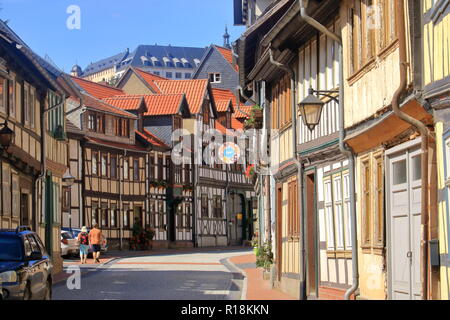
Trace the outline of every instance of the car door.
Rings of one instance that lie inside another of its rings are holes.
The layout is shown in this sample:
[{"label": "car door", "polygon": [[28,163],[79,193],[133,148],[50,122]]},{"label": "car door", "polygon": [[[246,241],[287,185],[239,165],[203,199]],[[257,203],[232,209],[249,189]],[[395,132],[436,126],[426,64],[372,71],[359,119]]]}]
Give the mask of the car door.
[{"label": "car door", "polygon": [[43,269],[44,279],[45,280],[52,276],[53,267],[51,263],[50,258],[48,254],[42,241],[37,234],[33,234],[34,237],[39,246],[42,253],[42,263],[44,267]]},{"label": "car door", "polygon": [[[41,299],[44,297],[45,291],[46,282],[44,278],[44,272],[45,268],[44,261],[42,258],[39,260],[30,260],[29,262],[31,269],[33,273],[32,294],[33,299]],[[38,243],[32,234],[30,234],[26,236],[29,241],[31,246],[32,252],[37,252],[43,254],[40,247]]]}]

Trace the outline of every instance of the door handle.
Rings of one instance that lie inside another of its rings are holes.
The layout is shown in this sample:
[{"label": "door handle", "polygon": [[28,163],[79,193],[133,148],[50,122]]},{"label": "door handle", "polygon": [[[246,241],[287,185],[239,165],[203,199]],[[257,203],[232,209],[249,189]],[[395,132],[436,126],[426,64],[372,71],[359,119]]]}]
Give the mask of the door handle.
[{"label": "door handle", "polygon": [[408,251],[407,256],[407,258],[410,258],[411,260],[412,256],[412,251]]}]

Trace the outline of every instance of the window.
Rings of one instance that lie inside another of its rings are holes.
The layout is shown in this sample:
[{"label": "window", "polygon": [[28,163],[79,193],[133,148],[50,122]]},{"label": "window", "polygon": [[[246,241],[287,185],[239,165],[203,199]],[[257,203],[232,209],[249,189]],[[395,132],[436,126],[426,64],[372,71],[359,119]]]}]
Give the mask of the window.
[{"label": "window", "polygon": [[140,176],[139,173],[139,159],[134,159],[133,164],[133,175],[134,181],[138,181]]},{"label": "window", "polygon": [[123,226],[127,229],[129,229],[130,225],[130,217],[129,206],[128,204],[124,204],[123,207]]},{"label": "window", "polygon": [[164,156],[160,155],[158,157],[158,164],[157,168],[158,172],[158,176],[157,179],[162,180],[164,179],[163,174],[164,170],[163,157]]},{"label": "window", "polygon": [[98,154],[95,152],[92,153],[91,161],[92,171],[92,175],[96,176],[98,173],[98,167],[97,169],[98,163]]},{"label": "window", "polygon": [[182,229],[184,224],[183,204],[179,203],[176,208],[176,224],[178,229]]},{"label": "window", "polygon": [[182,79],[182,73],[178,72],[176,73],[175,74],[175,78],[178,79]]},{"label": "window", "polygon": [[19,178],[17,174],[13,173],[12,176],[12,183],[11,187],[12,195],[12,215],[15,217],[19,217],[20,213],[20,195],[19,182]]},{"label": "window", "polygon": [[102,203],[101,214],[101,226],[104,227],[108,227],[108,222],[109,222],[108,218],[108,214],[109,210],[107,208],[107,203]]},{"label": "window", "polygon": [[[47,96],[48,100],[48,108],[54,108],[48,112],[48,131],[52,133],[55,138],[60,139],[65,139],[65,119],[64,104],[62,98],[55,93],[51,91],[49,91]],[[27,120],[30,121],[32,126],[34,122],[34,115],[31,115],[31,119]],[[34,110],[34,103],[32,108]],[[28,113],[30,109],[28,108]],[[28,117],[30,117],[29,113]]]},{"label": "window", "polygon": [[108,156],[104,154],[103,153],[101,160],[101,174],[104,178],[105,177],[107,176],[107,172]]},{"label": "window", "polygon": [[[13,117],[15,117],[16,113],[16,108],[15,93],[16,85],[14,80],[9,80],[8,83],[8,96],[9,110],[9,114]],[[0,91],[2,90],[0,84]],[[1,93],[0,95],[0,99],[2,99],[1,97]],[[1,106],[0,108],[1,110]]]},{"label": "window", "polygon": [[185,73],[185,79],[190,79],[191,77],[191,73]]},{"label": "window", "polygon": [[396,26],[395,1],[389,0],[355,0],[353,6],[349,9],[348,16],[348,24],[350,28],[349,36],[350,68],[351,75],[357,72],[367,64],[371,62],[377,54],[390,45],[396,38]]},{"label": "window", "polygon": [[293,181],[288,184],[288,237],[298,237],[300,232],[300,221],[299,217],[298,198],[298,194],[297,181]]},{"label": "window", "polygon": [[91,209],[92,210],[91,223],[92,227],[95,224],[100,222],[99,219],[99,211],[98,202],[92,202]]},{"label": "window", "polygon": [[121,136],[125,137],[129,137],[130,131],[129,123],[129,119],[121,119]]},{"label": "window", "polygon": [[117,179],[117,156],[113,155],[111,155],[110,160],[110,167],[111,179]]},{"label": "window", "polygon": [[160,72],[156,71],[154,71],[153,74],[159,76],[160,76]]},{"label": "window", "polygon": [[95,119],[95,114],[88,114],[88,129],[91,131],[96,131],[95,122],[96,122]]},{"label": "window", "polygon": [[223,210],[222,200],[221,196],[214,196],[213,205],[213,217],[216,218],[222,218],[222,208]]},{"label": "window", "polygon": [[[371,154],[364,159],[361,164],[361,171],[362,177],[361,186],[363,195],[362,204],[361,202],[363,216],[362,217],[362,247],[366,249],[371,248],[382,249],[384,245],[384,162],[383,155],[379,154]],[[400,161],[394,164],[394,170],[397,163],[400,174],[398,178],[403,179],[403,169],[403,163],[406,167],[406,162]],[[394,181],[395,179],[395,171],[394,173]]]},{"label": "window", "polygon": [[350,185],[349,174],[347,170],[339,172],[324,177],[324,198],[327,251],[332,254],[338,251],[341,252],[348,252],[352,249],[351,228],[350,199]]},{"label": "window", "polygon": [[62,202],[62,210],[65,212],[70,212],[70,188],[68,187],[63,187],[62,190],[63,195]]},{"label": "window", "polygon": [[207,194],[202,194],[201,197],[201,217],[206,217],[206,219],[209,215],[208,197]]},{"label": "window", "polygon": [[185,205],[185,225],[184,223],[185,228],[190,229],[191,227],[191,207],[189,203],[188,203],[186,204]]},{"label": "window", "polygon": [[174,130],[181,129],[182,127],[182,119],[180,117],[176,116],[175,115],[173,122],[174,120],[174,128],[173,128]]},{"label": "window", "polygon": [[117,206],[114,204],[111,205],[110,213],[111,221],[110,225],[112,228],[116,228],[117,226],[118,217],[118,213]]},{"label": "window", "polygon": [[[29,125],[29,118],[30,112],[29,108],[30,108],[29,102],[30,94],[29,96],[30,88],[30,87],[28,83],[24,82],[23,87],[23,103],[22,116],[22,120],[23,124],[28,125]],[[4,101],[4,98],[1,100]],[[4,90],[4,89],[5,88],[1,89]],[[50,125],[51,121],[49,124]]]},{"label": "window", "polygon": [[171,79],[173,76],[172,72],[166,72],[166,78],[167,78]]},{"label": "window", "polygon": [[6,114],[7,104],[6,94],[7,86],[7,80],[4,78],[0,77],[0,111]]},{"label": "window", "polygon": [[[28,101],[29,105],[28,109],[29,111],[29,124],[33,129],[35,126],[35,113],[36,103],[35,99],[36,99],[35,93],[35,89],[31,87],[30,88],[29,93],[29,97]],[[60,110],[59,108],[55,110]]]},{"label": "window", "polygon": [[207,103],[205,103],[203,115],[203,123],[207,125],[208,123],[209,125],[210,119],[210,107],[209,102]]},{"label": "window", "polygon": [[124,173],[123,175],[125,180],[128,180],[129,178],[129,161],[128,159],[124,159]]},{"label": "window", "polygon": [[221,83],[221,74],[219,73],[210,73],[209,75],[209,79],[211,83]]},{"label": "window", "polygon": [[151,180],[155,179],[155,166],[156,168],[155,162],[155,158],[153,154],[150,155],[149,164],[149,177]]},{"label": "window", "polygon": [[157,213],[156,210],[156,204],[154,200],[150,201],[150,227],[156,227],[155,223],[156,219],[155,218]]},{"label": "window", "polygon": [[191,165],[189,164],[185,164],[184,169],[185,167],[185,183],[187,184],[191,184]]},{"label": "window", "polygon": [[272,128],[277,129],[282,128],[290,124],[292,120],[291,100],[291,96],[290,77],[286,74],[272,89],[272,111],[271,109],[272,117]]},{"label": "window", "polygon": [[166,162],[164,167],[165,175],[165,179],[169,182],[171,178],[171,160],[170,156],[167,156],[166,158]]},{"label": "window", "polygon": [[160,201],[158,205],[158,212],[157,221],[157,225],[159,228],[163,228],[165,227],[164,220],[164,215],[165,211],[164,206],[164,202]]},{"label": "window", "polygon": [[100,133],[105,133],[105,115],[102,114],[102,115],[97,114],[96,119],[96,131]]}]

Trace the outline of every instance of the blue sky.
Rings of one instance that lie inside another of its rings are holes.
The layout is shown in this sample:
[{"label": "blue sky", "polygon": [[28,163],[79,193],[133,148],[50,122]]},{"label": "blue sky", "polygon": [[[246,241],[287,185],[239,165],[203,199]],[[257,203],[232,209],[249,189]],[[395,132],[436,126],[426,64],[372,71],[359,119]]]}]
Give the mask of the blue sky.
[{"label": "blue sky", "polygon": [[[154,44],[180,46],[205,47],[213,43],[222,45],[225,24],[227,23],[232,42],[239,37],[245,28],[233,26],[233,0],[70,0],[0,0],[0,19],[9,20],[10,26],[34,51],[43,56],[47,55],[64,71],[69,72],[72,66],[77,62],[83,69],[90,63],[123,51],[127,48],[134,50],[138,44]],[[69,5],[78,5],[81,11],[81,30],[69,30],[65,25],[70,15],[66,12]]]}]

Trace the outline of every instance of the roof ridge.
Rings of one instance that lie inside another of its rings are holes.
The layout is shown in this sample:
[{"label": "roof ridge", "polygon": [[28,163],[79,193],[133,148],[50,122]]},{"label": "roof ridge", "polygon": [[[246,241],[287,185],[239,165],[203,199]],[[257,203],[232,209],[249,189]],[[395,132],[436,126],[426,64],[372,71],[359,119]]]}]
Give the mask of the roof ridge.
[{"label": "roof ridge", "polygon": [[107,85],[106,85],[99,83],[95,82],[82,78],[74,76],[71,75],[70,77],[81,80],[82,81],[83,81],[96,85],[104,87],[109,89],[113,89],[118,91],[122,91],[123,93],[123,90],[118,88]]},{"label": "roof ridge", "polygon": [[[91,95],[91,94],[87,92],[82,94],[88,96],[88,97],[93,99],[110,107],[118,111],[123,112],[129,115],[129,116],[136,117],[135,115],[127,111],[112,105],[101,99],[96,98],[96,97]],[[95,108],[95,105],[94,107],[91,108]]]}]

